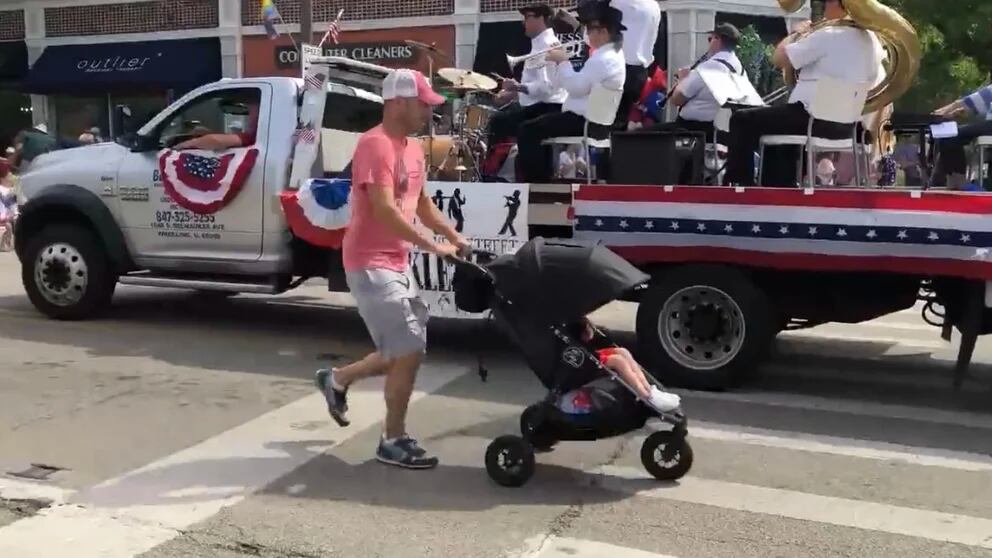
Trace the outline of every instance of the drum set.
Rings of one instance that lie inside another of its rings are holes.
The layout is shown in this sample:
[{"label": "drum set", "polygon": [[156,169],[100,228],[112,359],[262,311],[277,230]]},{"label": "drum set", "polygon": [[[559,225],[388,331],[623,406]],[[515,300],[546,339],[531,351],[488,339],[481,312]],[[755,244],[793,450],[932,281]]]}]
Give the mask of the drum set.
[{"label": "drum set", "polygon": [[433,122],[428,135],[420,137],[424,150],[430,179],[445,181],[482,181],[481,166],[487,154],[487,139],[490,118],[498,110],[488,103],[498,85],[497,80],[471,71],[454,68],[440,68],[436,74],[448,83],[437,87],[442,92],[458,100],[446,134],[436,134]]},{"label": "drum set", "polygon": [[487,140],[490,118],[499,110],[490,103],[499,84],[495,79],[472,71],[450,67],[438,68],[435,77],[433,69],[433,53],[451,59],[434,45],[428,45],[414,41],[405,41],[412,47],[425,51],[431,69],[429,78],[433,83],[438,76],[445,82],[436,87],[444,96],[456,99],[455,110],[443,134],[436,133],[437,124],[431,120],[427,135],[418,137],[423,147],[430,180],[451,181],[482,181],[481,166],[487,155]]}]

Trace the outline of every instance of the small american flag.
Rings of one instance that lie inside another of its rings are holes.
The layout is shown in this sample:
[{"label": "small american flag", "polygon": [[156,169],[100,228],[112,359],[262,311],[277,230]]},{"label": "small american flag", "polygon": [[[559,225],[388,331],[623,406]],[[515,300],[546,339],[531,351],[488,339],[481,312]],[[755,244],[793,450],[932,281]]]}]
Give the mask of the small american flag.
[{"label": "small american flag", "polygon": [[322,73],[318,73],[314,74],[308,74],[305,78],[305,84],[308,89],[316,89],[318,90],[322,88],[325,80],[326,79],[326,75]]},{"label": "small american flag", "polygon": [[325,44],[329,37],[335,44],[339,44],[339,39],[340,31],[338,23],[336,21],[329,24],[329,28],[322,38],[319,44]]},{"label": "small american flag", "polygon": [[313,127],[308,125],[304,128],[298,129],[295,133],[296,142],[311,145],[316,142],[317,135],[316,131]]},{"label": "small american flag", "polygon": [[339,23],[345,9],[340,9],[334,21],[330,22],[328,29],[323,36],[319,44],[324,45],[329,37],[335,44],[339,44],[339,36],[340,32]]}]

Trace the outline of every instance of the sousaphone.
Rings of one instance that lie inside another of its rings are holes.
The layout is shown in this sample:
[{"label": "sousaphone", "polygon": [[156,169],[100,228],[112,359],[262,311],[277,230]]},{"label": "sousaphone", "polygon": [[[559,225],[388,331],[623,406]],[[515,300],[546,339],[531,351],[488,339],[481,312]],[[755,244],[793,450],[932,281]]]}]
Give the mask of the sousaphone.
[{"label": "sousaphone", "polygon": [[[793,34],[787,40],[796,41],[818,30],[834,26],[843,26],[861,28],[875,33],[888,54],[885,64],[886,78],[869,92],[864,113],[872,113],[888,105],[903,95],[912,84],[919,70],[921,58],[921,48],[918,36],[912,25],[896,11],[882,4],[877,0],[842,0],[849,17],[838,20],[824,20],[816,23],[806,32]],[[781,8],[790,14],[804,8],[807,0],[777,0]],[[788,87],[794,86],[797,80],[796,70],[787,70],[782,73]]]}]

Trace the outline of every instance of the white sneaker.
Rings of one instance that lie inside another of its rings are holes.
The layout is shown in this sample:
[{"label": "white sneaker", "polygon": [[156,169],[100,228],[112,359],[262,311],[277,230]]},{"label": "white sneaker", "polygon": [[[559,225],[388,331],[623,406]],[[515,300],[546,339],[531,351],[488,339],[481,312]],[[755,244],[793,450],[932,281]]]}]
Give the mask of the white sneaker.
[{"label": "white sneaker", "polygon": [[661,391],[656,386],[652,386],[650,396],[647,400],[646,403],[655,409],[660,412],[670,412],[679,408],[681,403],[680,397],[676,394]]}]

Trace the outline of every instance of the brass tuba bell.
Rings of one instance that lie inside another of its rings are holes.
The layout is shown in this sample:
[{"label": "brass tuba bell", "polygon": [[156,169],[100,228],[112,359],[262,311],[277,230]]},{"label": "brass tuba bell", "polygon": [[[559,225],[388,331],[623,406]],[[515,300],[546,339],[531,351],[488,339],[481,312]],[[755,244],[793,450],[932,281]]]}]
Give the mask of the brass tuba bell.
[{"label": "brass tuba bell", "polygon": [[[869,92],[864,113],[872,113],[889,104],[900,97],[909,89],[919,70],[921,58],[921,48],[918,36],[912,25],[896,11],[882,4],[877,0],[844,0],[844,6],[850,17],[839,20],[826,20],[815,23],[806,33],[792,35],[789,40],[795,41],[817,30],[832,26],[848,26],[873,31],[889,55],[885,65],[886,78]],[[779,6],[788,13],[793,13],[803,8],[807,0],[778,0]],[[797,80],[796,70],[787,70],[782,74],[787,86],[794,86]]]}]

